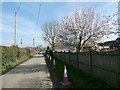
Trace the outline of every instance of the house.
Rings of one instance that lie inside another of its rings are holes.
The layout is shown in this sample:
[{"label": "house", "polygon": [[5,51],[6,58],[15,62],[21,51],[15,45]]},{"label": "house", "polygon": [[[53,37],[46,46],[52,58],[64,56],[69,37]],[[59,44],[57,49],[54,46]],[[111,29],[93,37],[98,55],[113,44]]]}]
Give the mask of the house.
[{"label": "house", "polygon": [[117,38],[116,40],[104,42],[102,43],[98,43],[98,51],[111,51],[118,50],[120,47],[120,38]]},{"label": "house", "polygon": [[[90,49],[98,51],[112,51],[120,49],[120,38],[117,38],[116,40],[104,42],[102,43],[97,43],[96,45],[96,43],[92,45],[91,44],[83,47],[81,50],[82,52],[87,51],[91,50]],[[76,52],[76,48],[73,47],[68,45],[58,44],[60,45],[56,45],[55,48],[55,50],[59,52],[61,51],[64,52],[64,51],[67,52],[70,50],[72,52]]]},{"label": "house", "polygon": [[58,44],[60,45],[56,45],[55,47],[55,51],[62,52],[60,51],[65,52],[63,51],[68,52],[70,50],[72,52],[76,51],[74,50],[76,49],[68,45]]}]

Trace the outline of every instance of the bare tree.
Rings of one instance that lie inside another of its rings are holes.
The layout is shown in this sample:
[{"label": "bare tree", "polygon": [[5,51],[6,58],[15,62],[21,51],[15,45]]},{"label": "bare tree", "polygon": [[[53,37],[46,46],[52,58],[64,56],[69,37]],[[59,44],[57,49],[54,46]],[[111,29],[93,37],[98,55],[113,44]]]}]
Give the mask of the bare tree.
[{"label": "bare tree", "polygon": [[94,39],[96,38],[100,38],[104,36],[104,35],[108,35],[110,33],[110,29],[111,29],[109,25],[110,25],[110,21],[109,17],[103,18],[101,18],[100,14],[95,12],[95,9],[93,8],[86,9],[82,8],[84,9],[78,10],[79,9],[74,10],[74,14],[71,16],[67,16],[63,18],[63,19],[59,21],[58,27],[59,31],[59,37],[61,38],[60,40],[64,43],[71,46],[75,47],[78,50],[76,51],[80,51],[87,41],[92,38]]},{"label": "bare tree", "polygon": [[51,47],[52,50],[54,50],[56,45],[57,44],[59,39],[58,39],[57,35],[57,31],[56,24],[57,26],[56,22],[45,22],[47,23],[43,24],[42,28],[44,35],[43,34],[43,39],[48,42]]}]

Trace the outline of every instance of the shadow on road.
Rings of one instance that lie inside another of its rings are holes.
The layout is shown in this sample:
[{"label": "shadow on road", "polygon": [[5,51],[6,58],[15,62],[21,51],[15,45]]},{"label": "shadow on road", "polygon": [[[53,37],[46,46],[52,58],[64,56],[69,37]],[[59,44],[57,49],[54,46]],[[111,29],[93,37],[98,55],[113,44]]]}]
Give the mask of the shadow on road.
[{"label": "shadow on road", "polygon": [[33,56],[33,58],[43,58],[45,56],[40,55],[42,56]]},{"label": "shadow on road", "polygon": [[[51,82],[50,78],[44,78],[38,77],[34,77],[32,78],[26,78],[21,80],[19,84],[21,86],[26,88],[30,87],[31,88],[52,88]],[[29,89],[32,90],[34,89]]]},{"label": "shadow on road", "polygon": [[42,72],[47,72],[46,68],[47,70],[46,65],[47,64],[38,65],[40,64],[33,64],[31,65],[21,65],[10,71],[8,74],[25,74],[30,73],[39,72],[44,71]]}]

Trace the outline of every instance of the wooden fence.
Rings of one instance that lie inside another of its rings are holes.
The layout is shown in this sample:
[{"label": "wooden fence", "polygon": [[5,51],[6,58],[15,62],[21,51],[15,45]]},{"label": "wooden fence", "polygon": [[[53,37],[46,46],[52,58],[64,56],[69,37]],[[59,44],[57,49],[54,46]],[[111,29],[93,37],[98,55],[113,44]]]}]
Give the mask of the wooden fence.
[{"label": "wooden fence", "polygon": [[82,52],[77,53],[67,52],[54,52],[54,56],[55,58],[63,61],[68,64],[69,64],[74,67],[83,71],[91,75],[91,77],[100,78],[104,81],[109,85],[115,88],[120,88],[120,54],[118,53],[108,53],[104,52],[100,53],[102,52],[88,51],[90,52],[80,53]]}]

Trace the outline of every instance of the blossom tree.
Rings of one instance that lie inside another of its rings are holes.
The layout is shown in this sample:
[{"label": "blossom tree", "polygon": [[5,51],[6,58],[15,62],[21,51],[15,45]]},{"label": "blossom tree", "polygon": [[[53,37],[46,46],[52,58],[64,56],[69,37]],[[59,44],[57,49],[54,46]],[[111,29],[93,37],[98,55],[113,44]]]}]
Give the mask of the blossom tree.
[{"label": "blossom tree", "polygon": [[109,35],[110,33],[111,28],[110,27],[110,17],[102,18],[99,13],[96,13],[94,8],[92,8],[86,9],[84,8],[80,10],[78,9],[74,10],[74,14],[72,16],[68,16],[64,17],[61,21],[60,19],[57,29],[58,27],[59,32],[58,37],[59,35],[60,39],[64,44],[69,45],[73,47],[75,47],[78,52],[83,48],[86,42],[93,38],[93,39],[100,38],[101,38],[106,35]]}]

